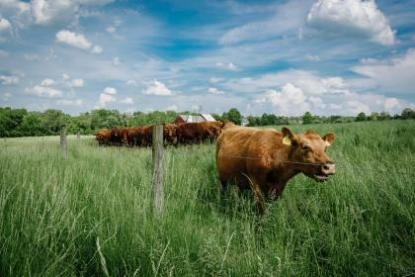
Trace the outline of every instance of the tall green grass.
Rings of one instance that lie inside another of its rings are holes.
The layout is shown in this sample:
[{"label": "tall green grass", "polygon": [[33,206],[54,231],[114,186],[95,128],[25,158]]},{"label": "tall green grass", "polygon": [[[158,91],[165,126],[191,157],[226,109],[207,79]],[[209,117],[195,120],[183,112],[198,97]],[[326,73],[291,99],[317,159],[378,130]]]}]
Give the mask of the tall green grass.
[{"label": "tall green grass", "polygon": [[296,131],[312,128],[322,133],[333,130],[338,136],[328,153],[337,163],[337,174],[324,184],[318,183],[300,175],[290,181],[281,200],[269,204],[265,217],[257,218],[251,195],[240,195],[231,187],[223,200],[220,196],[214,157],[214,145],[197,145],[166,149],[165,211],[161,218],[153,216],[151,197],[151,150],[145,149],[98,147],[93,138],[69,139],[69,153],[67,161],[61,155],[58,137],[8,139],[0,141],[0,276],[69,276],[73,275],[150,276],[308,276],[312,275],[341,276],[415,275],[415,121],[410,121],[381,122],[304,126],[292,127]]}]

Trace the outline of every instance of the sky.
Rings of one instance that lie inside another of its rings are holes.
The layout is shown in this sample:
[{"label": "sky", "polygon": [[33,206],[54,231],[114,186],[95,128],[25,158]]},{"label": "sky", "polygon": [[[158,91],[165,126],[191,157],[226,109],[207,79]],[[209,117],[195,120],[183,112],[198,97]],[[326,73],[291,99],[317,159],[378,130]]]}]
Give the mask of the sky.
[{"label": "sky", "polygon": [[221,113],[233,107],[237,108],[245,115],[258,115],[264,113],[293,116],[309,111],[319,115],[355,115],[360,112],[368,113],[385,111],[392,114],[399,113],[406,107],[415,108],[415,0],[309,0],[265,1],[190,1],[66,0],[0,0],[0,106],[22,107],[31,110],[60,109],[72,115],[100,108],[117,109],[122,112],[165,110]]}]

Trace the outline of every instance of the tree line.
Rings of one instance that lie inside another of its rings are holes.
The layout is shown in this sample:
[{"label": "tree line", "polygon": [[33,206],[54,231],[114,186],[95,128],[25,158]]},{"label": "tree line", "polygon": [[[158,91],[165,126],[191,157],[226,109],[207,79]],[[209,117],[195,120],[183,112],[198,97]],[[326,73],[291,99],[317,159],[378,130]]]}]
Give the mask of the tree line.
[{"label": "tree line", "polygon": [[[8,107],[0,108],[0,137],[39,136],[59,134],[60,130],[65,127],[69,133],[93,134],[98,130],[104,128],[140,126],[151,124],[170,123],[174,121],[179,114],[196,114],[188,111],[178,113],[174,111],[168,111],[164,112],[158,111],[150,112],[146,113],[138,111],[131,114],[121,113],[116,110],[99,109],[73,116],[66,114],[61,110],[49,109],[42,112],[34,111],[28,111],[25,109],[15,109]],[[237,108],[233,108],[222,114],[211,114],[216,120],[231,121],[239,125],[255,126],[276,125],[302,124],[321,123],[336,123],[356,121],[371,121],[393,119],[415,119],[415,110],[408,108],[403,110],[401,114],[392,116],[386,113],[374,113],[367,115],[360,113],[355,117],[333,116],[319,116],[306,112],[303,116],[297,117],[287,117],[264,113],[262,116],[247,116],[245,119]]]}]

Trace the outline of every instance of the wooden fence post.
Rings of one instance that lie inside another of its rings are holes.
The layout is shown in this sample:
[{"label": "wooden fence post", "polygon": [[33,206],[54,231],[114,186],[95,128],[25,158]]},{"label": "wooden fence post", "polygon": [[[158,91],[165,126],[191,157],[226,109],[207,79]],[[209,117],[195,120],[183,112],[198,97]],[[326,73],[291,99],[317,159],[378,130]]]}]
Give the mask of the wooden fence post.
[{"label": "wooden fence post", "polygon": [[60,146],[65,159],[67,159],[67,141],[66,128],[62,128],[61,130],[60,137]]},{"label": "wooden fence post", "polygon": [[161,214],[163,209],[164,193],[163,187],[164,171],[164,165],[163,160],[164,156],[163,139],[163,125],[154,125],[152,131],[152,147],[153,169],[153,184],[154,204],[154,208],[157,214]]},{"label": "wooden fence post", "polygon": [[78,130],[77,134],[77,138],[79,141],[80,137],[80,132]]}]

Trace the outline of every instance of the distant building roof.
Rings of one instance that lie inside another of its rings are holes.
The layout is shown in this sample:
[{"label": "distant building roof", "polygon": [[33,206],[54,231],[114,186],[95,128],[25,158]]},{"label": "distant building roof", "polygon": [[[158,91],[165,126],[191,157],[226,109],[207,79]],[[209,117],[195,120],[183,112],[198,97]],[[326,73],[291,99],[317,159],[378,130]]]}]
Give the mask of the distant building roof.
[{"label": "distant building roof", "polygon": [[217,121],[209,114],[200,114],[198,115],[178,115],[175,120],[174,123],[188,123],[207,122],[212,122]]}]

